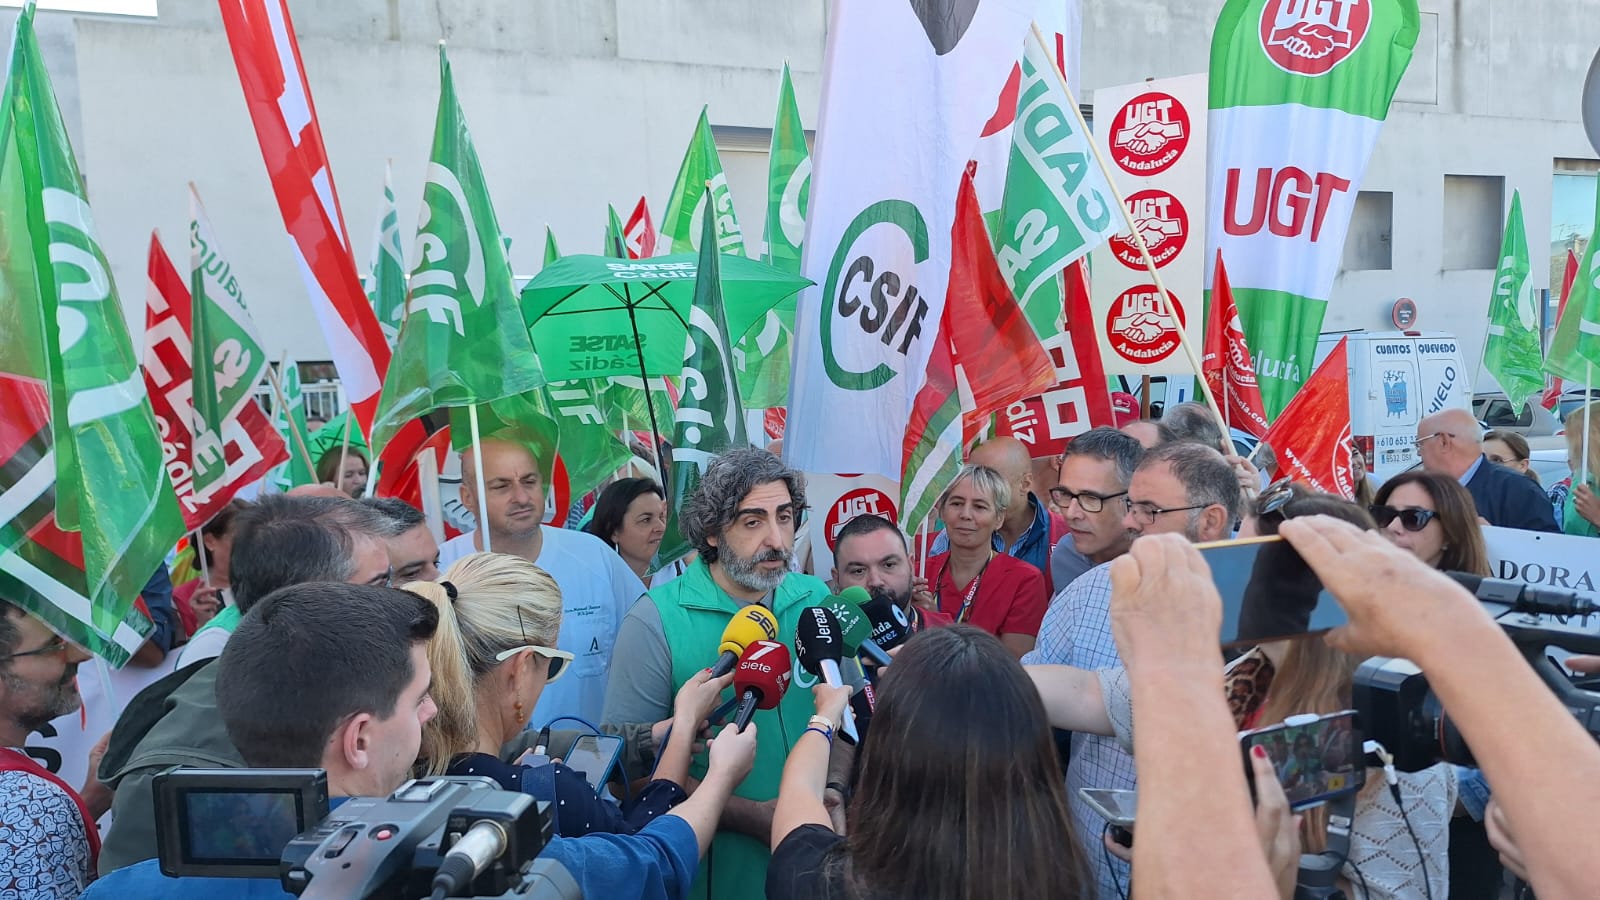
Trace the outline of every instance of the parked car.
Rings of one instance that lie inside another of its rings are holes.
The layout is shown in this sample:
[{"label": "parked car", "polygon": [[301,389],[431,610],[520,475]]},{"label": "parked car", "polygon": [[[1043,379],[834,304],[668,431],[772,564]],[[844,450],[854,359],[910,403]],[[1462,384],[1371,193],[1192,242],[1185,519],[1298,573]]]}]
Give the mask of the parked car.
[{"label": "parked car", "polygon": [[[1585,401],[1586,390],[1582,388],[1568,388],[1560,395],[1556,412],[1563,423],[1571,413],[1581,409]],[[1600,400],[1600,387],[1587,390],[1588,398],[1592,400]]]},{"label": "parked car", "polygon": [[[1528,441],[1531,451],[1551,450],[1560,456],[1564,467],[1565,449],[1564,427],[1556,415],[1536,402],[1525,403],[1519,411],[1515,411],[1512,404],[1503,392],[1481,392],[1473,396],[1473,411],[1485,429],[1505,430],[1523,435]],[[1581,395],[1573,405],[1581,404]]]}]

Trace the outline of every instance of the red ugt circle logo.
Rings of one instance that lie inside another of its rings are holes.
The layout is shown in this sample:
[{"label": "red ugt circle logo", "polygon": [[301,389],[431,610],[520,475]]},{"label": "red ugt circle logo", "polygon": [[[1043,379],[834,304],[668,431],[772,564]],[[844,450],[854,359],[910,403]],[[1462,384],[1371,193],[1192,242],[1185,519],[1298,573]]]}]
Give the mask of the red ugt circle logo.
[{"label": "red ugt circle logo", "polygon": [[[1164,190],[1150,189],[1140,191],[1127,197],[1127,206],[1135,226],[1142,235],[1156,267],[1161,268],[1171,262],[1185,247],[1189,233],[1189,218],[1182,204],[1175,196]],[[1131,233],[1123,232],[1111,237],[1108,242],[1115,258],[1126,267],[1138,271],[1145,270],[1144,260]]]},{"label": "red ugt circle logo", "polygon": [[1159,290],[1152,284],[1143,284],[1127,289],[1112,302],[1105,323],[1107,339],[1113,349],[1127,361],[1141,365],[1157,363],[1167,358],[1179,347],[1180,339],[1177,330],[1187,318],[1176,295],[1168,294],[1178,318],[1176,322],[1163,310]]},{"label": "red ugt circle logo", "polygon": [[1326,74],[1354,53],[1368,32],[1371,18],[1371,6],[1369,0],[1268,0],[1262,10],[1259,31],[1263,51],[1273,63],[1286,72],[1314,77]]},{"label": "red ugt circle logo", "polygon": [[1166,170],[1181,157],[1188,144],[1191,132],[1189,113],[1178,100],[1165,92],[1154,91],[1138,95],[1123,106],[1114,118],[1111,139],[1111,152],[1115,161],[1124,171],[1137,176],[1149,176]]}]

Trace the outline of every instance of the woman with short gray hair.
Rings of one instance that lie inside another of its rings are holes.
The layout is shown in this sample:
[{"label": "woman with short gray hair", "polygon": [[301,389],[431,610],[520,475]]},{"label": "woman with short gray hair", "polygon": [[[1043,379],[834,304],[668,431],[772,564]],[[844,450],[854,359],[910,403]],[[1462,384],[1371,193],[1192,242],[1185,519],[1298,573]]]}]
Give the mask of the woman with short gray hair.
[{"label": "woman with short gray hair", "polygon": [[996,635],[1017,658],[1032,650],[1048,599],[1044,578],[1036,568],[995,549],[994,536],[1012,502],[1027,502],[1027,498],[1012,498],[1010,486],[998,472],[985,466],[965,466],[940,497],[937,508],[949,541],[949,551],[929,558],[927,569],[933,586],[935,608],[961,623],[969,623]]}]

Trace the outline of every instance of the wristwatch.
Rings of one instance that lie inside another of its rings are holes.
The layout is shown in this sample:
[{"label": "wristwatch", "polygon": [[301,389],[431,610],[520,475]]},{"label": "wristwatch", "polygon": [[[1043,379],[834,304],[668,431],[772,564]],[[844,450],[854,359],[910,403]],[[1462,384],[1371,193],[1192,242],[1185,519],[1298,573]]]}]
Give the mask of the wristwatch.
[{"label": "wristwatch", "polygon": [[815,726],[824,728],[831,732],[839,730],[840,725],[836,723],[824,716],[818,714],[812,716],[808,722],[808,726]]}]

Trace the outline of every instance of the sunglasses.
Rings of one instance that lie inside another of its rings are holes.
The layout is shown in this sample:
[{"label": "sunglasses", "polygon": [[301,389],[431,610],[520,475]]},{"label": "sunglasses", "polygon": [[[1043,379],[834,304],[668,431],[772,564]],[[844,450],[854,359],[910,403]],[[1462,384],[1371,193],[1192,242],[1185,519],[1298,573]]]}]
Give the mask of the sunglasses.
[{"label": "sunglasses", "polygon": [[495,658],[496,663],[503,662],[525,651],[531,651],[545,658],[548,662],[547,683],[553,683],[567,671],[574,658],[574,653],[531,643],[526,631],[525,621],[520,606],[517,611],[524,644],[499,652]]},{"label": "sunglasses", "polygon": [[1390,523],[1398,519],[1405,531],[1412,532],[1421,532],[1437,515],[1436,511],[1413,507],[1397,508],[1385,505],[1374,505],[1369,507],[1369,511],[1379,528],[1387,528]]}]

